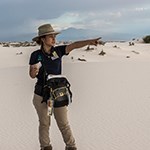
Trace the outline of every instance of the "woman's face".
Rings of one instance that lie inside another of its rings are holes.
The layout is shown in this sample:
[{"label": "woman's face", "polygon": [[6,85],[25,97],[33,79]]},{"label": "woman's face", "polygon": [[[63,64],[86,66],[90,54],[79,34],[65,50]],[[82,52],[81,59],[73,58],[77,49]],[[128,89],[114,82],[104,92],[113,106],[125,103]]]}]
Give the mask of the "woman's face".
[{"label": "woman's face", "polygon": [[51,35],[47,35],[43,38],[42,39],[43,42],[45,46],[54,46],[56,42],[56,38],[55,40],[56,36],[55,34],[49,34]]}]

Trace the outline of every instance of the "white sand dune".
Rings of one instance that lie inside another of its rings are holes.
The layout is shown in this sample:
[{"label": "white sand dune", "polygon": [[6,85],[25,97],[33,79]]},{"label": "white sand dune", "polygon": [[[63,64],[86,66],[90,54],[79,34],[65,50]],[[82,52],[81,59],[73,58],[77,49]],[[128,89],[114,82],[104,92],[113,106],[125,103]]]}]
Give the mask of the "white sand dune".
[{"label": "white sand dune", "polygon": [[[72,52],[66,57],[64,57],[63,72],[68,78],[71,83],[71,87],[73,94],[73,102],[69,107],[69,116],[70,122],[77,144],[79,150],[148,150],[150,147],[150,114],[150,45],[146,44],[136,44],[133,46],[128,46],[128,43],[111,42],[113,43],[108,43],[104,46],[99,46],[92,51],[88,52],[84,51],[86,47]],[[39,150],[38,135],[38,119],[34,108],[32,104],[33,89],[35,81],[29,78],[28,71],[29,54],[37,47],[21,48],[6,48],[0,47],[0,80],[1,86],[0,103],[0,149],[11,150]],[[64,150],[64,145],[61,135],[56,125],[54,118],[52,116],[51,139],[54,149],[55,150]],[[102,48],[107,54],[103,56],[98,55]],[[86,59],[86,62],[79,61],[78,58],[82,58]],[[17,55],[20,51],[24,54]],[[112,47],[117,44],[117,48]],[[128,59],[127,56],[131,56]]]}]

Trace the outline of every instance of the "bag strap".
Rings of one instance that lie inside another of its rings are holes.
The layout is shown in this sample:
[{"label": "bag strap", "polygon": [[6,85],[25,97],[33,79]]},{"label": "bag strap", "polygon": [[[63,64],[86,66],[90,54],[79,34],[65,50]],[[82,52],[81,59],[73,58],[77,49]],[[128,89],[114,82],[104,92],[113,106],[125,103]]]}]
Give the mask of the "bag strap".
[{"label": "bag strap", "polygon": [[72,93],[70,89],[70,85],[71,86],[67,79],[66,78],[67,84],[67,88],[69,92],[70,96],[70,102],[72,102]]},{"label": "bag strap", "polygon": [[[48,75],[47,71],[46,70],[44,59],[42,55],[40,55],[40,61],[42,65],[43,69],[43,89],[45,87],[46,83],[46,79]],[[44,54],[42,47],[41,49],[42,53]]]}]

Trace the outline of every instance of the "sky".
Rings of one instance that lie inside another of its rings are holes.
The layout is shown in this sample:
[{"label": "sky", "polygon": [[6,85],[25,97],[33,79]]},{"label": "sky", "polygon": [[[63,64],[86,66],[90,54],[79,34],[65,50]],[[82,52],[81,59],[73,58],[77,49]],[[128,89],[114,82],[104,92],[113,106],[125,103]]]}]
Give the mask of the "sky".
[{"label": "sky", "polygon": [[149,30],[150,22],[150,16],[149,18],[150,10],[150,1],[148,0],[103,0],[41,0],[0,0],[0,41],[11,40],[16,37],[23,36],[27,37],[31,34],[37,36],[37,27],[43,24],[48,23],[52,24],[55,30],[59,30],[60,31],[71,27],[79,29],[93,30],[100,33],[104,36],[108,35],[115,38],[119,35],[123,37],[119,37],[123,39],[126,37],[131,38],[142,37],[150,34],[150,28]]}]

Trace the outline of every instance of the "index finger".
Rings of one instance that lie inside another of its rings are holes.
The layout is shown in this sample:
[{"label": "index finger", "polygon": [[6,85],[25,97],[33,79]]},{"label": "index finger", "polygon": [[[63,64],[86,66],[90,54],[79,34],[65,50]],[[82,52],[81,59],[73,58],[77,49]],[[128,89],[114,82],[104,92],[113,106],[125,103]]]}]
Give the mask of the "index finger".
[{"label": "index finger", "polygon": [[99,40],[103,37],[99,37],[95,40]]}]

